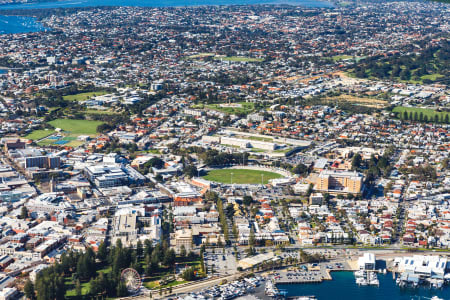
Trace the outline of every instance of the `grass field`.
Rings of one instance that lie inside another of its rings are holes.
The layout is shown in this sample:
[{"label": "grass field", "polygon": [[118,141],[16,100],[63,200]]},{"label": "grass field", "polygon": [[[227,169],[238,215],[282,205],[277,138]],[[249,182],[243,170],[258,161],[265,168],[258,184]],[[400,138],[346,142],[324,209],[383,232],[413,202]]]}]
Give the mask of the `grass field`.
[{"label": "grass field", "polygon": [[82,101],[87,100],[93,97],[108,94],[108,92],[104,91],[97,91],[95,92],[89,92],[63,96],[63,99],[69,101]]},{"label": "grass field", "polygon": [[348,59],[353,59],[353,56],[347,55],[337,55],[332,57],[333,61],[336,61],[334,62]]},{"label": "grass field", "polygon": [[[155,289],[172,287],[178,285],[188,282],[183,280],[175,280],[166,284],[161,286],[158,282],[165,277],[173,274],[173,270],[169,268],[163,267],[164,268],[159,268],[157,272],[156,272],[151,276],[146,276],[144,280],[143,284],[146,288],[155,290]],[[194,260],[190,260],[187,258],[183,258],[177,257],[177,263],[180,265],[186,265],[190,267],[194,267],[198,271],[201,267],[201,263],[197,256]]]},{"label": "grass field", "polygon": [[200,54],[196,54],[182,58],[186,60],[193,59],[198,59],[206,57],[213,57],[213,59],[218,60],[236,62],[261,62],[265,60],[261,58],[255,58],[239,56],[228,56],[230,57],[224,56],[218,56],[217,57],[215,53],[198,53]]},{"label": "grass field", "polygon": [[[71,277],[66,277],[64,278],[65,282],[66,290],[65,298],[69,299],[72,298],[76,298],[76,295],[75,284],[73,284],[72,279]],[[83,295],[85,296],[89,294],[90,288],[90,282],[81,282],[82,294]],[[106,267],[108,268],[102,269],[97,271],[97,275],[98,274],[102,273],[107,274],[111,272],[111,267]]]},{"label": "grass field", "polygon": [[217,169],[209,171],[207,175],[204,178],[211,181],[223,183],[230,184],[230,182],[238,184],[262,184],[260,183],[267,184],[270,179],[282,178],[283,176],[274,172],[264,171],[245,169]]},{"label": "grass field", "polygon": [[41,139],[46,137],[54,133],[54,130],[35,130],[26,136],[24,137],[27,139],[33,140],[33,141]]},{"label": "grass field", "polygon": [[96,135],[97,133],[96,129],[100,125],[104,123],[100,121],[85,120],[63,119],[55,119],[57,120],[50,121],[49,124],[56,128],[60,128],[64,131],[69,132],[73,135]]},{"label": "grass field", "polygon": [[245,138],[251,140],[261,141],[268,142],[273,142],[273,138],[269,137],[268,138],[264,137],[256,136],[245,136],[242,138]]},{"label": "grass field", "polygon": [[214,53],[201,53],[197,54],[186,57],[188,59],[193,59],[206,57],[210,56],[214,56],[216,54]]},{"label": "grass field", "polygon": [[92,109],[88,109],[84,111],[83,112],[87,114],[91,114],[108,115],[114,115],[118,113],[108,110],[98,110]]},{"label": "grass field", "polygon": [[450,120],[450,113],[448,112],[439,112],[432,109],[419,108],[415,107],[407,107],[397,106],[399,107],[395,107],[392,111],[395,113],[399,113],[398,116],[399,118],[403,119],[403,115],[405,111],[408,113],[408,120],[409,118],[409,114],[412,113],[413,117],[416,112],[420,115],[421,111],[423,113],[423,117],[427,116],[428,122],[434,122],[434,119],[437,114],[439,116],[439,120],[445,120],[445,118],[446,114]]},{"label": "grass field", "polygon": [[73,140],[63,146],[66,146],[75,148],[84,144],[84,142],[83,141]]},{"label": "grass field", "polygon": [[421,76],[421,78],[422,80],[427,79],[434,81],[436,81],[436,80],[441,78],[445,76],[444,75],[438,74],[434,73],[436,74],[430,74]]},{"label": "grass field", "polygon": [[182,284],[188,282],[186,281],[178,281],[176,280],[168,283],[168,284],[161,286],[160,287],[159,280],[155,280],[153,281],[147,281],[143,283],[144,286],[149,289],[155,289],[172,287],[178,285]]},{"label": "grass field", "polygon": [[259,58],[242,57],[238,56],[233,56],[229,57],[215,57],[214,59],[218,60],[236,62],[261,62],[265,59]]},{"label": "grass field", "polygon": [[97,126],[98,126],[104,123],[100,121],[81,120],[65,119],[57,119],[49,122],[48,123],[54,127],[62,129],[61,136],[62,137],[54,139],[50,138],[44,138],[56,132],[53,130],[36,130],[31,133],[24,138],[35,140],[40,140],[37,144],[40,146],[47,146],[54,145],[52,146],[71,147],[77,147],[85,143],[76,139],[81,135],[89,135],[93,137],[97,135]]},{"label": "grass field", "polygon": [[193,108],[200,108],[198,109],[208,108],[212,110],[214,110],[222,112],[229,114],[248,114],[254,111],[255,110],[254,105],[254,103],[248,102],[238,102],[235,104],[239,104],[242,106],[240,107],[224,107],[219,105],[221,104],[212,104],[206,105],[202,104],[193,106]]}]

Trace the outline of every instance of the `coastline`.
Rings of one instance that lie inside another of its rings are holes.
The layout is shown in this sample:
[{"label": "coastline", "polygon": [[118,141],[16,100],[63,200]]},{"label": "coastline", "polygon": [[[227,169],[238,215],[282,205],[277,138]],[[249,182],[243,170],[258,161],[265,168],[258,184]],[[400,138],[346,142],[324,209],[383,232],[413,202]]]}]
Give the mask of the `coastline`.
[{"label": "coastline", "polygon": [[330,8],[335,7],[333,2],[325,0],[194,0],[196,1],[174,0],[167,1],[161,0],[121,0],[117,1],[113,0],[98,0],[90,1],[82,0],[78,1],[62,0],[50,0],[50,1],[16,4],[0,4],[0,10],[43,9],[66,8],[99,7],[119,7],[123,6],[140,7],[187,7],[210,6],[250,5],[295,5],[313,8]]}]

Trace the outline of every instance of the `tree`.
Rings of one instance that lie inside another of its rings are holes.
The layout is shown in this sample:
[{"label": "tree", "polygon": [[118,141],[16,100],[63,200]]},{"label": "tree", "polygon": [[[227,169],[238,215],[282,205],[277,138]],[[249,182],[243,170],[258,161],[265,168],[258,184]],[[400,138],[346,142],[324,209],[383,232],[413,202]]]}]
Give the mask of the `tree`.
[{"label": "tree", "polygon": [[173,266],[175,263],[176,258],[175,251],[173,249],[169,249],[171,250],[165,252],[165,253],[163,261],[164,265],[169,266]]},{"label": "tree", "polygon": [[113,125],[106,124],[108,123],[104,123],[102,124],[98,126],[97,125],[96,131],[99,133],[105,133],[115,128],[114,127]]},{"label": "tree", "polygon": [[117,287],[117,296],[119,297],[123,297],[128,295],[128,291],[126,286],[124,282],[122,281],[120,281]]},{"label": "tree", "polygon": [[30,279],[28,279],[25,284],[24,288],[24,292],[27,299],[34,300],[36,299],[35,290],[34,291],[34,286]]},{"label": "tree", "polygon": [[253,247],[255,244],[255,235],[253,230],[251,227],[249,237],[249,243],[250,247]]},{"label": "tree", "polygon": [[308,172],[308,167],[305,165],[301,163],[298,164],[294,167],[292,171],[293,171],[293,173],[301,175],[306,175]]},{"label": "tree", "polygon": [[22,219],[26,219],[28,216],[28,211],[25,205],[23,207],[22,205],[20,217]]},{"label": "tree", "polygon": [[77,298],[80,298],[82,295],[82,288],[79,280],[76,281],[75,289]]},{"label": "tree", "polygon": [[198,176],[198,169],[193,165],[188,165],[184,168],[183,173],[190,178],[197,176]]},{"label": "tree", "polygon": [[158,169],[161,169],[164,165],[164,161],[158,157],[154,157],[144,164],[144,168],[147,168],[154,167]]},{"label": "tree", "polygon": [[243,204],[246,206],[250,206],[253,201],[253,198],[251,196],[247,195],[243,197]]},{"label": "tree", "polygon": [[353,156],[352,163],[352,169],[354,170],[360,167],[361,165],[362,159],[360,154],[358,153],[357,153]]},{"label": "tree", "polygon": [[307,192],[306,191],[306,196],[308,197],[312,194],[313,190],[313,184],[311,184],[313,183],[309,184]]},{"label": "tree", "polygon": [[181,245],[180,250],[180,255],[183,259],[185,257],[187,253],[186,254],[186,249],[184,245]]},{"label": "tree", "polygon": [[191,267],[192,268],[187,268],[182,274],[182,278],[187,281],[191,281],[195,279],[195,272],[193,268]]},{"label": "tree", "polygon": [[143,246],[141,241],[139,239],[136,246],[136,254],[137,258],[141,258],[143,254]]},{"label": "tree", "polygon": [[106,260],[107,256],[107,247],[105,242],[103,241],[102,241],[99,246],[97,253],[97,258],[102,262],[104,262]]}]

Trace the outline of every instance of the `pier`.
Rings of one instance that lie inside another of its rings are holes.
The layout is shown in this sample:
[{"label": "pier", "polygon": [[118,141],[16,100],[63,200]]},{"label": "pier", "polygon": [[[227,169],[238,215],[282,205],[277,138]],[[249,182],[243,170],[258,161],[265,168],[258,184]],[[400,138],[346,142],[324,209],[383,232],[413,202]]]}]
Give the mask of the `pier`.
[{"label": "pier", "polygon": [[285,284],[320,283],[325,280],[332,280],[331,272],[336,271],[345,271],[352,270],[350,266],[345,262],[341,263],[321,263],[316,266],[308,268],[306,266],[302,266],[294,270],[284,270],[278,273],[274,277],[274,284]]}]

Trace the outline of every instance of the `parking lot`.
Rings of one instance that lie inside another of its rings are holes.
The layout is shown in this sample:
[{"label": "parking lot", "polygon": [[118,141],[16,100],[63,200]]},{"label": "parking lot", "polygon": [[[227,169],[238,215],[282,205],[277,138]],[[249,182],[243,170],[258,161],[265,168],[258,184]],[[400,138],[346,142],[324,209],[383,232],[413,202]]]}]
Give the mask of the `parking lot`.
[{"label": "parking lot", "polygon": [[208,274],[212,274],[214,270],[214,274],[218,274],[222,275],[235,273],[238,267],[236,259],[231,250],[226,250],[224,255],[222,250],[216,250],[215,253],[209,252],[205,254],[205,266],[208,270]]}]

